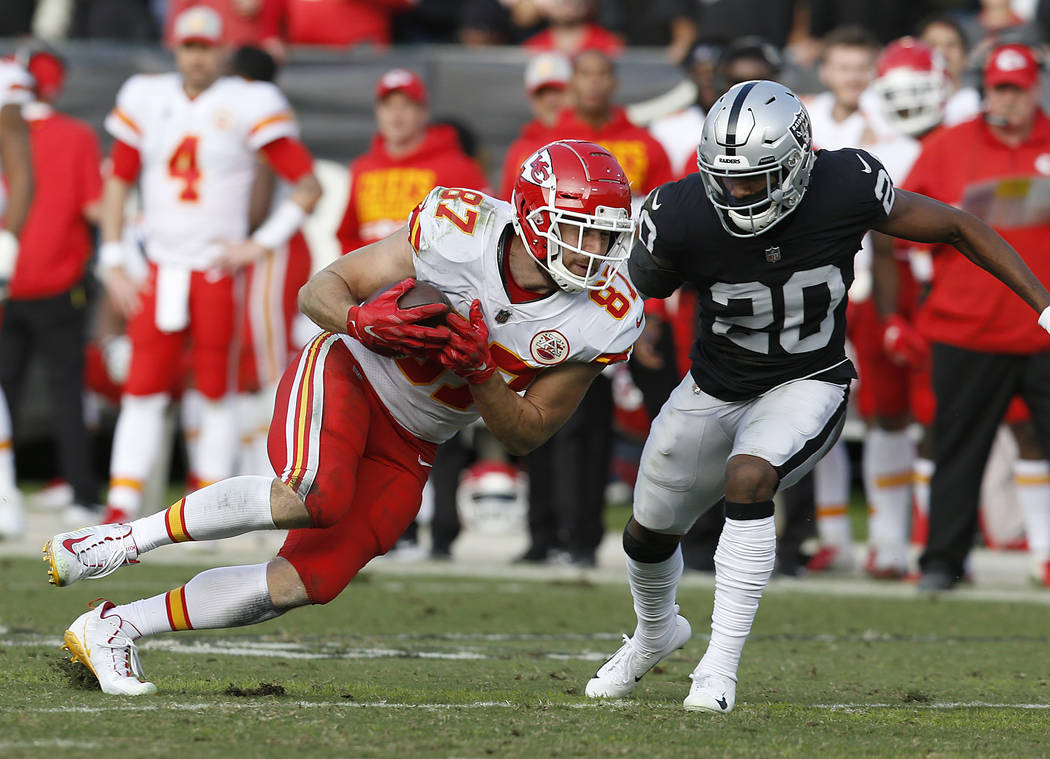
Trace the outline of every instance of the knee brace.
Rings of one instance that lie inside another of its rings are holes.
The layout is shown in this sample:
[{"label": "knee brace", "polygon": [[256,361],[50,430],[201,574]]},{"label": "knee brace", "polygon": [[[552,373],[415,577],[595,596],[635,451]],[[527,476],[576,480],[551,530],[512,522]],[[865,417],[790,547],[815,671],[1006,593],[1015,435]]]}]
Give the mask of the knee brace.
[{"label": "knee brace", "polygon": [[623,534],[623,548],[628,557],[636,561],[649,564],[662,562],[669,558],[677,549],[681,536],[653,532],[637,523],[632,519],[625,528]]}]

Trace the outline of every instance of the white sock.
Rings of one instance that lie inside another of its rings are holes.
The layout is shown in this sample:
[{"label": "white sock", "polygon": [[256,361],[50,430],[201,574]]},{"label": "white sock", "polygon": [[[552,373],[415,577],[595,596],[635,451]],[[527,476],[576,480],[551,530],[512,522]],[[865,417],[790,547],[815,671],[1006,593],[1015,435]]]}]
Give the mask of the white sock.
[{"label": "white sock", "polygon": [[727,518],[715,554],[715,588],[711,638],[707,650],[696,671],[720,675],[736,681],[740,656],[758,609],[760,599],[772,573],[776,550],[775,518],[771,516],[762,519],[750,520],[736,520]]},{"label": "white sock", "polygon": [[13,492],[16,488],[16,475],[14,463],[14,457],[12,435],[12,426],[9,411],[4,394],[0,389],[0,492]]},{"label": "white sock", "polygon": [[238,432],[234,404],[226,399],[212,400],[203,397],[200,410],[201,423],[199,436],[196,447],[196,459],[193,463],[193,469],[202,487],[230,477],[233,472],[234,460],[237,448]]},{"label": "white sock", "polygon": [[167,509],[133,521],[131,534],[140,554],[162,545],[180,542],[219,539],[254,531],[275,529],[270,503],[270,494],[273,477],[241,476],[220,481],[190,494]]},{"label": "white sock", "polygon": [[936,466],[932,460],[919,457],[913,463],[913,495],[915,508],[922,519],[929,520],[929,501],[931,480]]},{"label": "white sock", "polygon": [[253,565],[217,568],[201,572],[183,586],[162,594],[116,607],[114,611],[138,630],[138,637],[164,632],[193,629],[214,629],[249,625],[272,619],[280,614],[271,601],[267,583],[267,563]]},{"label": "white sock", "polygon": [[634,607],[638,620],[633,639],[641,648],[651,651],[659,650],[666,642],[673,627],[676,614],[675,606],[676,590],[685,566],[680,545],[668,559],[655,563],[643,563],[627,557],[627,571],[629,584],[634,602]]},{"label": "white sock", "polygon": [[1024,522],[1029,553],[1035,558],[1042,560],[1050,559],[1050,463],[1046,460],[1031,460],[1017,459],[1013,464],[1014,483]]},{"label": "white sock", "polygon": [[814,492],[818,534],[821,544],[835,548],[849,555],[852,550],[852,537],[848,511],[850,480],[850,463],[845,443],[840,439],[817,464],[814,470]]},{"label": "white sock", "polygon": [[912,474],[914,462],[914,445],[907,430],[891,431],[871,428],[866,436],[863,453],[864,480],[869,506],[869,543],[876,553],[876,566],[880,568],[889,567],[902,567],[906,565]]},{"label": "white sock", "polygon": [[165,410],[170,399],[166,393],[138,396],[125,394],[121,401],[121,408],[115,428],[110,467],[110,488],[107,501],[110,506],[122,509],[134,516],[141,511],[143,485],[153,465],[162,442]]}]

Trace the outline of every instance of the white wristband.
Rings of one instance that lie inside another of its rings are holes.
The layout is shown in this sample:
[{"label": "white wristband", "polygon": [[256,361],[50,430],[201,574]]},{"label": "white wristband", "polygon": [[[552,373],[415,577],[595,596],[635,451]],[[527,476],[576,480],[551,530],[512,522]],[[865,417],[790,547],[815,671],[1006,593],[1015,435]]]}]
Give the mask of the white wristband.
[{"label": "white wristband", "polygon": [[1050,306],[1049,306],[1043,310],[1038,318],[1038,322],[1041,327],[1048,332],[1050,332]]},{"label": "white wristband", "polygon": [[278,207],[252,235],[251,239],[256,243],[272,251],[278,249],[290,239],[300,227],[305,219],[306,213],[300,205],[289,199],[281,203]]},{"label": "white wristband", "polygon": [[4,229],[0,229],[0,281],[6,281],[12,279],[18,255],[19,247],[19,242],[16,236],[8,230]]},{"label": "white wristband", "polygon": [[103,242],[99,247],[98,264],[98,270],[103,270],[115,267],[121,267],[125,265],[125,251],[123,242],[118,241]]}]

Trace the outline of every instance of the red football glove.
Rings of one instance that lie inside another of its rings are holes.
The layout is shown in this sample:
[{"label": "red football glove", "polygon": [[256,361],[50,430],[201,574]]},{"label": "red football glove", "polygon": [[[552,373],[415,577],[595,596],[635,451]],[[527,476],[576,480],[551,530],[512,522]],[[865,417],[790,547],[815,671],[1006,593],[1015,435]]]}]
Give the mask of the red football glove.
[{"label": "red football glove", "polygon": [[928,343],[915,329],[909,322],[899,315],[895,314],[887,318],[883,332],[883,346],[886,353],[894,364],[901,366],[923,367],[928,361],[930,352]]},{"label": "red football glove", "polygon": [[489,379],[497,369],[489,348],[489,332],[483,317],[480,301],[476,299],[472,302],[469,312],[469,322],[454,312],[448,314],[447,320],[451,331],[451,337],[438,357],[442,366],[464,379],[470,384],[479,384]]},{"label": "red football glove", "polygon": [[387,290],[373,300],[350,308],[347,315],[347,333],[373,352],[390,357],[402,357],[406,355],[422,356],[431,351],[442,349],[448,342],[452,332],[446,327],[426,327],[415,323],[446,312],[446,306],[440,303],[416,306],[408,309],[399,308],[397,300],[414,286],[413,279],[405,279]]}]

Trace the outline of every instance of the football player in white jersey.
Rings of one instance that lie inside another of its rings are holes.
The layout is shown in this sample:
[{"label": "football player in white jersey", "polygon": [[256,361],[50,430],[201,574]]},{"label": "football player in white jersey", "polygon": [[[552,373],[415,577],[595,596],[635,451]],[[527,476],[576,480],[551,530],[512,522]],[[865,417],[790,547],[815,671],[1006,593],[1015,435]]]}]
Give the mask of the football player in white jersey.
[{"label": "football player in white jersey", "polygon": [[[0,162],[7,187],[6,205],[3,209],[3,227],[0,231],[0,318],[18,255],[18,237],[28,214],[32,199],[33,174],[28,129],[20,108],[33,99],[32,79],[26,70],[14,60],[0,60]],[[21,535],[24,522],[21,497],[16,484],[9,409],[2,391],[0,391],[0,539]]]},{"label": "football player in white jersey", "polygon": [[[300,308],[324,330],[294,359],[282,378],[269,439],[271,462],[279,477],[237,476],[195,492],[165,511],[126,524],[98,526],[54,536],[44,548],[53,584],[104,576],[162,544],[219,538],[261,529],[290,529],[279,556],[265,564],[208,570],[168,593],[117,607],[108,601],[79,617],[64,634],[67,646],[98,678],[104,692],[134,695],[156,690],[141,675],[134,640],[163,631],[240,626],[267,620],[297,606],[331,602],[369,560],[389,550],[416,514],[437,446],[480,417],[509,452],[522,454],[541,444],[567,419],[604,366],[625,360],[643,325],[642,299],[623,270],[633,235],[630,186],[621,167],[606,149],[585,141],[557,141],[541,148],[523,163],[510,204],[471,190],[437,187],[415,208],[407,225],[389,237],[341,257],[312,278],[300,293]],[[453,309],[442,326],[420,324],[446,311],[441,303],[402,308],[397,303],[416,277],[431,282],[449,298]]]},{"label": "football player in white jersey", "polygon": [[[129,320],[128,332],[132,346],[132,358],[114,438],[109,497],[104,522],[120,521],[136,516],[141,508],[142,484],[158,451],[165,410],[178,375],[180,355],[190,341],[195,388],[204,396],[195,472],[202,482],[215,482],[232,473],[237,428],[227,395],[236,320],[235,270],[287,244],[321,195],[309,154],[297,138],[297,128],[287,100],[273,84],[224,76],[227,53],[219,14],[205,6],[193,6],[179,13],[174,23],[176,73],[133,76],[123,85],[104,126],[114,137],[112,174],[106,181],[102,203],[100,269],[108,293]],[[137,282],[125,272],[122,239],[125,200],[136,179],[141,193],[149,274],[146,284]],[[248,238],[250,194],[258,154],[295,189]]]}]

